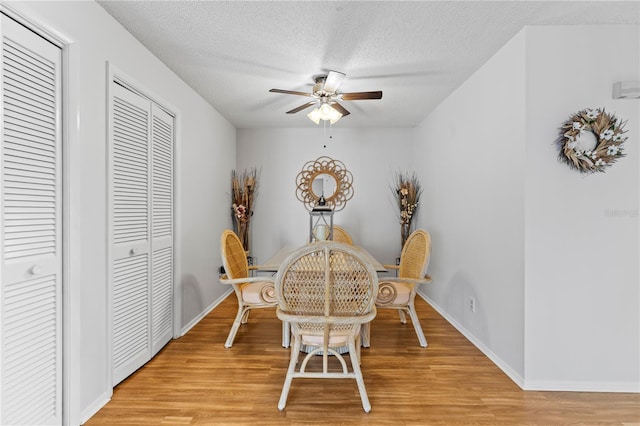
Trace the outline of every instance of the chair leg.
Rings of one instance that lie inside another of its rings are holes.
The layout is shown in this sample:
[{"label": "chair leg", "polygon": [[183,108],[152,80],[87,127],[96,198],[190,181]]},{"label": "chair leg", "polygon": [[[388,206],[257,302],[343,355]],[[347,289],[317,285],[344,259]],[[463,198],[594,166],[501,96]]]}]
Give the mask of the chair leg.
[{"label": "chair leg", "polygon": [[291,344],[290,340],[291,338],[290,324],[288,322],[284,321],[283,320],[282,329],[282,345],[284,348],[288,348]]},{"label": "chair leg", "polygon": [[242,322],[242,319],[249,310],[240,305],[237,314],[230,331],[227,339],[225,343],[225,347],[228,348],[232,347],[236,334]]},{"label": "chair leg", "polygon": [[241,324],[246,324],[248,322],[250,311],[250,309],[246,309],[243,315],[241,320]]},{"label": "chair leg", "polygon": [[370,347],[370,324],[372,323],[366,323],[361,325],[361,330],[360,334],[361,338],[362,346],[366,348]]},{"label": "chair leg", "polygon": [[360,367],[360,359],[356,353],[357,349],[354,340],[350,339],[349,344],[349,349],[351,362],[357,384],[361,398],[362,403],[364,411],[367,412],[371,412],[371,406],[367,394],[362,374]]},{"label": "chair leg", "polygon": [[408,306],[408,311],[416,333],[421,347],[427,347],[428,343],[425,337],[416,312],[413,303]]},{"label": "chair leg", "polygon": [[300,338],[296,336],[294,339],[294,343],[291,350],[291,356],[289,366],[286,375],[285,380],[279,401],[278,408],[281,412],[285,408],[289,390],[291,385],[301,347],[301,342]]},{"label": "chair leg", "polygon": [[407,322],[405,313],[403,309],[398,309],[398,311],[401,323],[404,324],[408,323]]}]

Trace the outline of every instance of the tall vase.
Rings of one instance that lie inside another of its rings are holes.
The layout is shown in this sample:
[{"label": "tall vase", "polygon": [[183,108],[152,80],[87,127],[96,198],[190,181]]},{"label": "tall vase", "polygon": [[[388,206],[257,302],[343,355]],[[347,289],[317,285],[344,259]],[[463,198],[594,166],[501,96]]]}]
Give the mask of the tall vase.
[{"label": "tall vase", "polygon": [[236,217],[235,220],[235,227],[234,231],[235,231],[243,246],[244,249],[248,254],[249,250],[249,221],[244,221]]},{"label": "tall vase", "polygon": [[243,225],[243,234],[241,238],[242,243],[246,253],[249,254],[250,247],[249,246],[249,223],[251,222],[245,222]]},{"label": "tall vase", "polygon": [[402,223],[401,226],[401,251],[403,247],[404,248],[406,241],[411,233],[411,222],[407,222],[409,223]]},{"label": "tall vase", "polygon": [[238,236],[241,241],[244,248],[247,253],[249,250],[249,222],[246,222],[238,221]]}]

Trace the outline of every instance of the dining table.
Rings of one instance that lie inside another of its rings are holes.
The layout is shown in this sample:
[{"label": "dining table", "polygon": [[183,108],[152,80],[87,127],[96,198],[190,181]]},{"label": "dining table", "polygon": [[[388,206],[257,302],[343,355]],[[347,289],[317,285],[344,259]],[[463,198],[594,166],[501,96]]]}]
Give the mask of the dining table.
[{"label": "dining table", "polygon": [[[260,265],[256,265],[253,269],[254,272],[265,272],[273,274],[276,274],[284,260],[301,246],[286,245],[282,247],[273,255]],[[374,269],[378,274],[388,272],[384,265],[371,255],[367,250],[360,246],[352,245],[352,247],[360,251],[363,255],[374,268]],[[282,346],[286,348],[290,347],[290,333],[289,324],[283,321],[283,335]],[[369,347],[367,336],[363,336],[362,342],[362,346]],[[348,352],[348,347],[336,348],[339,353]],[[307,351],[305,347],[301,349],[306,352]]]},{"label": "dining table", "polygon": [[[291,245],[285,245],[263,263],[253,268],[256,271],[276,273],[284,260],[291,254],[300,247]],[[359,250],[374,268],[377,273],[386,273],[388,271],[380,262],[361,246],[353,245],[353,247]]]}]

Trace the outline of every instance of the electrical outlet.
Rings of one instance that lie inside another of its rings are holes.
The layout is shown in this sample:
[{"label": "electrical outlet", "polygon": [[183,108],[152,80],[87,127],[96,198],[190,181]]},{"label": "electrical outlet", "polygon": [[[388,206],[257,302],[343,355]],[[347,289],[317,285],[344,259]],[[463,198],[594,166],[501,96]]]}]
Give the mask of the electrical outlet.
[{"label": "electrical outlet", "polygon": [[469,311],[475,313],[476,311],[476,303],[475,298],[471,297],[470,296],[468,303],[468,307]]}]

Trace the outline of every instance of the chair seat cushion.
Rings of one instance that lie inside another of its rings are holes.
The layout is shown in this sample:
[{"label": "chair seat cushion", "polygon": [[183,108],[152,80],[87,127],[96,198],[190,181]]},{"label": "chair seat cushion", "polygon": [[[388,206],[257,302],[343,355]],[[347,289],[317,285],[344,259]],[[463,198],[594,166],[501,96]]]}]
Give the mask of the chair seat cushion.
[{"label": "chair seat cushion", "polygon": [[395,305],[405,305],[409,303],[409,299],[412,289],[412,285],[396,282],[386,282],[381,284],[381,289],[383,288],[383,284],[388,284],[392,285],[395,289],[396,293],[396,297],[392,304]]},{"label": "chair seat cushion", "polygon": [[268,282],[256,282],[254,283],[249,283],[245,284],[242,288],[242,296],[245,303],[254,304],[265,304],[265,300],[262,299],[262,297],[266,297],[267,303],[276,303],[274,287],[272,283]]},{"label": "chair seat cushion", "polygon": [[[323,346],[323,336],[307,335],[302,335],[302,345],[319,346]],[[329,344],[328,346],[333,348],[347,346],[348,344],[348,336],[330,336],[329,340]]]}]

